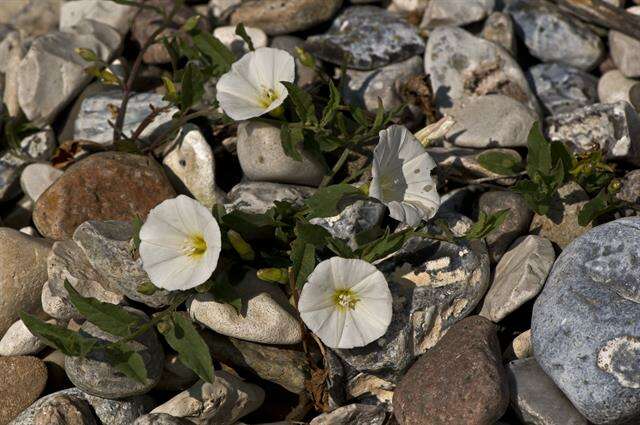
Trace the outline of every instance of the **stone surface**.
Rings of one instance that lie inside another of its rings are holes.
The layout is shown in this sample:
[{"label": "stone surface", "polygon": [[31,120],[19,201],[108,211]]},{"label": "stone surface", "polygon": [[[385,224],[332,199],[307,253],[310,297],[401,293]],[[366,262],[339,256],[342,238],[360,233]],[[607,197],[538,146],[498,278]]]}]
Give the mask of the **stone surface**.
[{"label": "stone surface", "polygon": [[628,161],[640,165],[640,118],[631,105],[623,100],[616,103],[592,105],[566,113],[546,118],[546,132],[549,140],[562,142],[575,152],[585,152],[595,147],[602,149],[607,159]]},{"label": "stone surface", "polygon": [[488,214],[494,214],[503,209],[508,209],[508,215],[502,224],[488,234],[485,239],[490,257],[493,262],[498,262],[504,253],[514,240],[525,233],[529,228],[533,215],[533,213],[521,195],[511,191],[489,191],[481,195],[478,202],[478,206],[479,210]]},{"label": "stone surface", "polygon": [[209,293],[197,294],[187,302],[188,311],[192,319],[221,334],[249,341],[270,344],[297,344],[301,339],[301,330],[294,311],[283,292],[275,285],[259,280],[255,275],[255,271],[249,271],[242,280],[234,287],[242,302],[242,309],[239,314],[232,305],[215,301],[214,296]]},{"label": "stone surface", "polygon": [[436,106],[445,113],[458,101],[466,97],[490,94],[502,94],[513,98],[525,104],[534,111],[538,110],[539,106],[519,65],[502,47],[459,28],[451,26],[441,26],[432,31],[428,39],[425,56],[425,72],[430,75],[432,87],[435,94]]},{"label": "stone surface", "polygon": [[4,335],[0,340],[0,356],[22,356],[36,354],[46,346],[39,338],[33,335],[21,320],[19,320],[12,325],[11,325]]},{"label": "stone surface", "polygon": [[78,47],[88,48],[94,51],[101,60],[109,63],[121,43],[121,35],[109,25],[90,20],[82,20],[73,27],[73,32],[52,32],[36,39],[19,65],[21,71],[18,78],[18,98],[20,106],[28,119],[38,125],[51,123],[61,109],[78,94],[92,78],[83,71],[88,64],[73,50]]},{"label": "stone surface", "polygon": [[302,206],[302,201],[314,193],[315,189],[305,186],[292,185],[264,182],[242,182],[233,187],[227,195],[228,204],[225,204],[225,210],[231,211],[236,209],[250,213],[260,214],[265,212],[274,206],[274,201],[286,201],[298,206]]},{"label": "stone surface", "polygon": [[482,150],[469,148],[445,147],[435,147],[426,149],[437,165],[436,171],[438,176],[438,181],[443,181],[450,179],[461,182],[472,183],[475,179],[490,178],[498,184],[505,185],[512,185],[516,180],[512,177],[505,177],[488,170],[481,166],[478,160],[479,155],[486,153],[491,153],[496,152],[513,156],[516,160],[523,160],[517,151],[511,149],[503,148],[486,149]]},{"label": "stone surface", "polygon": [[221,20],[226,21],[234,10],[243,3],[244,0],[209,0],[208,7],[210,14],[211,15]]},{"label": "stone surface", "polygon": [[75,1],[63,2],[60,7],[60,22],[59,27],[61,31],[72,31],[73,26],[83,19],[89,19],[109,25],[117,30],[120,34],[124,35],[128,32],[131,25],[131,20],[135,12],[135,7],[118,4],[106,3],[100,0],[73,0]]},{"label": "stone surface", "polygon": [[[108,124],[108,120],[113,120],[109,105],[120,105],[122,97],[120,90],[109,90],[89,96],[82,101],[79,112],[74,124],[74,140],[88,140],[99,144],[110,145],[113,140],[113,128]],[[136,93],[130,98],[124,120],[123,130],[125,134],[132,134],[141,122],[151,113],[150,104],[157,108],[163,108],[169,104],[162,99],[162,95],[154,93]],[[167,130],[170,125],[171,117],[177,110],[171,107],[157,116],[149,126],[139,135],[143,141],[153,139]]]},{"label": "stone surface", "polygon": [[[106,352],[102,349],[93,350],[86,358],[66,356],[65,361],[65,370],[69,378],[77,387],[91,395],[106,398],[120,398],[143,394],[153,388],[158,381],[162,372],[164,355],[162,346],[159,341],[153,328],[133,341],[126,343],[127,347],[141,355],[147,372],[147,379],[144,384],[124,375],[108,362]],[[89,322],[85,322],[80,328],[80,332],[99,339],[103,343],[114,342],[122,338],[102,331],[96,326]],[[126,306],[126,310],[140,317],[145,321],[150,320],[143,312]]]},{"label": "stone surface", "polygon": [[61,424],[68,425],[98,425],[92,412],[91,407],[86,401],[75,397],[71,397],[63,395],[57,395],[50,398],[49,402],[38,411],[34,418],[34,425],[57,425]]},{"label": "stone surface", "polygon": [[[304,43],[303,39],[298,37],[287,35],[277,36],[272,39],[270,43],[270,47],[276,48],[287,51],[289,53],[294,57],[296,66],[295,79],[297,86],[304,87],[318,80],[318,77],[315,71],[303,65],[300,61],[296,52],[296,47],[302,47]],[[316,63],[318,66],[322,66],[322,62],[316,57]]]},{"label": "stone surface", "polygon": [[83,250],[72,240],[55,242],[47,259],[48,279],[48,288],[52,296],[62,298],[65,305],[69,306],[72,316],[67,316],[65,312],[62,316],[52,311],[47,311],[51,316],[62,320],[81,319],[82,315],[70,304],[68,293],[64,286],[66,281],[84,297],[91,297],[110,304],[125,304],[125,299],[122,294],[111,289],[107,282],[92,266]]},{"label": "stone surface", "polygon": [[3,2],[3,9],[8,7],[11,11],[11,3],[17,3],[17,7],[14,14],[10,19],[11,24],[20,31],[22,37],[26,39],[35,37],[49,33],[57,28],[60,16],[59,12],[62,0],[12,0],[8,2]]},{"label": "stone surface", "polygon": [[585,191],[575,182],[569,182],[558,188],[558,193],[552,202],[549,214],[546,217],[535,213],[530,226],[530,232],[544,237],[564,249],[569,243],[589,230],[593,225],[581,226],[578,222],[578,214],[580,210],[589,200],[589,198]]},{"label": "stone surface", "polygon": [[640,82],[626,77],[618,70],[612,70],[603,74],[599,79],[597,89],[600,102],[605,103],[614,103],[620,101],[628,101],[637,111],[640,110]]},{"label": "stone surface", "polygon": [[404,61],[392,64],[370,71],[347,70],[347,83],[344,87],[343,94],[345,101],[349,104],[362,106],[369,111],[375,113],[378,107],[378,98],[380,98],[386,111],[396,108],[404,103],[401,94],[402,86],[411,76],[423,74],[423,61],[418,55]]},{"label": "stone surface", "polygon": [[507,379],[501,361],[495,325],[480,316],[472,316],[461,321],[452,327],[437,345],[417,360],[404,377],[394,392],[393,404],[394,414],[400,425],[456,424],[481,424],[491,425],[502,416],[508,405],[509,393]]},{"label": "stone surface", "polygon": [[499,12],[493,12],[486,19],[481,33],[482,37],[489,41],[501,46],[508,51],[511,55],[515,57],[517,50],[517,44],[514,25],[509,13]]},{"label": "stone surface", "polygon": [[584,70],[592,70],[604,57],[604,45],[600,37],[581,21],[562,11],[554,4],[545,0],[515,0],[510,2],[506,10],[513,18],[518,34],[523,40],[531,54],[545,62],[558,62]]},{"label": "stone surface", "polygon": [[21,413],[10,425],[38,425],[35,420],[42,412],[47,410],[49,405],[60,397],[64,397],[87,402],[91,407],[100,424],[105,425],[130,425],[137,418],[145,413],[149,408],[150,400],[145,396],[139,396],[131,397],[119,400],[112,400],[98,397],[87,394],[76,388],[70,388],[50,394],[38,400]]},{"label": "stone surface", "polygon": [[640,421],[640,376],[637,371],[640,346],[640,282],[636,268],[640,257],[640,219],[635,217],[621,219],[598,226],[567,246],[555,263],[544,289],[534,304],[532,320],[532,339],[535,357],[544,371],[589,421],[599,424],[633,423]]},{"label": "stone surface", "polygon": [[26,166],[20,176],[20,185],[22,190],[32,201],[36,201],[43,192],[59,177],[63,174],[63,171],[44,163],[34,163]]},{"label": "stone surface", "polygon": [[504,360],[509,361],[515,359],[523,359],[533,357],[533,349],[531,341],[531,331],[530,329],[517,335],[511,342],[503,354]]},{"label": "stone surface", "polygon": [[174,142],[175,147],[162,159],[165,170],[174,187],[183,193],[193,197],[209,209],[213,208],[216,203],[223,203],[224,195],[217,187],[215,181],[215,159],[211,148],[197,126],[188,123],[181,131]]},{"label": "stone surface", "polygon": [[156,408],[150,413],[168,413],[174,416],[188,419],[189,421],[198,425],[214,424],[219,425],[232,425],[239,419],[255,410],[263,403],[265,395],[264,391],[256,385],[245,382],[227,372],[216,370],[213,383],[204,383],[200,381],[188,390],[182,392]]},{"label": "stone surface", "polygon": [[41,292],[41,300],[42,310],[51,317],[64,321],[78,316],[78,312],[68,299],[54,294],[51,289],[48,280],[43,286]]},{"label": "stone surface", "polygon": [[305,390],[305,380],[308,379],[307,361],[304,352],[258,344],[234,338],[230,338],[213,333],[207,332],[203,337],[209,348],[213,359],[253,373],[265,380],[273,382],[293,393],[300,394]]},{"label": "stone surface", "polygon": [[13,229],[0,227],[0,272],[0,330],[0,335],[4,335],[6,331],[19,317],[18,312],[23,311],[33,314],[42,314],[40,303],[40,293],[42,286],[47,281],[47,271],[46,260],[50,250],[50,242],[44,239],[32,237]]},{"label": "stone surface", "polygon": [[[617,68],[627,77],[640,77],[640,41],[623,33],[614,30],[610,30],[608,35],[609,49],[611,57]],[[635,15],[640,15],[640,6],[634,6],[625,10]]]},{"label": "stone surface", "polygon": [[73,240],[79,245],[91,265],[98,273],[107,287],[118,293],[124,294],[128,298],[154,308],[160,308],[169,304],[169,292],[159,288],[152,295],[146,295],[138,292],[139,286],[149,282],[148,276],[142,267],[141,258],[133,258],[131,252],[131,239],[133,235],[133,227],[130,222],[108,221],[87,221],[78,227],[73,236]]},{"label": "stone surface", "polygon": [[193,423],[185,419],[177,417],[164,413],[160,413],[156,414],[149,414],[142,416],[135,420],[132,425],[190,425]]},{"label": "stone surface", "polygon": [[176,392],[182,391],[192,386],[199,378],[193,371],[181,363],[177,354],[170,353],[165,355],[163,372],[159,382],[154,388],[154,390]]},{"label": "stone surface", "polygon": [[592,75],[573,67],[556,63],[544,63],[532,66],[527,74],[532,87],[547,111],[552,115],[569,112],[578,108],[591,105],[597,102],[597,79]]},{"label": "stone surface", "polygon": [[501,95],[474,96],[459,102],[447,113],[453,118],[455,122],[444,138],[456,146],[476,148],[501,147],[519,147],[526,146],[529,132],[537,118],[534,113],[522,103],[507,96]]},{"label": "stone surface", "polygon": [[395,15],[383,9],[373,6],[352,6],[343,11],[334,21],[330,29],[326,34],[309,37],[305,45],[305,49],[324,60],[339,65],[346,59],[347,67],[362,70],[369,70],[405,60],[411,57],[422,53],[424,49],[424,43],[415,28]]},{"label": "stone surface", "polygon": [[587,421],[573,406],[570,402],[540,367],[534,358],[511,361],[507,367],[511,397],[511,404],[523,423],[534,425],[587,425]]},{"label": "stone surface", "polygon": [[622,186],[620,191],[616,195],[617,198],[623,201],[634,203],[640,203],[640,170],[634,170],[627,173],[621,181]]},{"label": "stone surface", "polygon": [[331,425],[335,424],[352,425],[366,424],[369,425],[382,425],[386,417],[386,411],[380,406],[361,404],[349,404],[349,405],[341,407],[328,413],[322,414],[311,420],[310,425]]},{"label": "stone surface", "polygon": [[279,128],[265,123],[247,121],[239,124],[238,130],[237,153],[243,172],[247,179],[257,181],[266,181],[314,186],[318,185],[324,175],[324,167],[308,153],[302,152],[302,161],[297,161],[286,155],[282,147]]},{"label": "stone surface", "polygon": [[18,98],[18,80],[21,72],[20,67],[20,63],[25,54],[28,47],[27,43],[23,41],[18,31],[11,31],[0,43],[0,71],[5,75],[2,99],[8,113],[12,116],[16,116],[20,108]]},{"label": "stone surface", "polygon": [[35,401],[44,389],[47,381],[47,370],[43,362],[39,359],[35,357],[19,356],[12,356],[8,357],[0,357],[0,401],[0,423],[7,424],[34,401]]},{"label": "stone surface", "polygon": [[342,4],[343,0],[290,0],[286,2],[279,0],[253,0],[244,2],[231,14],[230,21],[234,26],[241,22],[248,26],[260,28],[269,35],[287,34],[311,28],[332,18]]},{"label": "stone surface", "polygon": [[120,152],[105,152],[94,154],[74,164],[39,197],[34,209],[33,220],[40,233],[47,237],[58,239],[70,238],[77,226],[88,220],[131,220],[137,215],[144,219],[151,208],[166,199],[174,197],[175,193],[162,169],[152,158]]},{"label": "stone surface", "polygon": [[427,30],[431,30],[438,26],[446,25],[461,26],[482,20],[486,17],[493,11],[495,4],[495,0],[468,0],[464,2],[445,0],[430,0],[426,9],[421,22],[420,27]]},{"label": "stone surface", "polygon": [[530,235],[516,240],[496,266],[493,282],[485,297],[483,306],[479,314],[484,317],[497,323],[531,299],[538,295],[542,288],[555,259],[555,253],[551,242],[544,238],[534,235]]},{"label": "stone surface", "polygon": [[[216,27],[213,34],[216,37],[238,57],[240,57],[249,51],[249,47],[240,36],[235,34],[235,25]],[[252,42],[255,49],[262,47],[266,47],[268,42],[268,38],[264,31],[259,28],[245,26],[245,30]]]}]

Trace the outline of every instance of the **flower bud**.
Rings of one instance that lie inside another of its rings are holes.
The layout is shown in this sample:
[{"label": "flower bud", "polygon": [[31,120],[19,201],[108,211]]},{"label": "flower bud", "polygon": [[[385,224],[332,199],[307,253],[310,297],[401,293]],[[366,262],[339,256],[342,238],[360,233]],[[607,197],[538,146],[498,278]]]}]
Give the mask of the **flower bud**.
[{"label": "flower bud", "polygon": [[288,283],[288,273],[287,269],[283,268],[264,268],[257,271],[257,277],[264,281],[271,282],[275,282],[279,283],[284,284]]},{"label": "flower bud", "polygon": [[305,51],[304,49],[300,47],[296,47],[295,50],[299,60],[301,64],[308,68],[315,69],[316,65],[315,59],[314,56]]},{"label": "flower bud", "polygon": [[137,292],[144,295],[150,295],[154,294],[157,290],[158,288],[154,286],[151,282],[147,281],[140,284],[137,288]]},{"label": "flower bud", "polygon": [[232,246],[242,259],[246,261],[251,261],[255,259],[255,253],[251,246],[245,241],[239,233],[233,230],[228,230],[227,235],[228,239]]},{"label": "flower bud", "polygon": [[622,184],[620,180],[618,179],[613,179],[609,184],[607,189],[609,193],[616,193],[620,191],[622,187]]}]

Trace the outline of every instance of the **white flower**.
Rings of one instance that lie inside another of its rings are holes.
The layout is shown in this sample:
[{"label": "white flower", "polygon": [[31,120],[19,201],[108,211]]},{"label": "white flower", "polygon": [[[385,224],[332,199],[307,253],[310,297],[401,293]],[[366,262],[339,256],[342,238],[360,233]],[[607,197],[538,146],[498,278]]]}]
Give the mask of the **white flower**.
[{"label": "white flower", "polygon": [[225,113],[235,120],[243,120],[260,116],[279,107],[287,97],[288,93],[281,81],[293,82],[295,75],[295,64],[294,59],[288,52],[279,49],[263,47],[248,53],[232,65],[231,70],[222,76],[216,85],[217,99]]},{"label": "white flower", "polygon": [[440,205],[440,198],[437,192],[435,183],[431,176],[431,170],[435,168],[436,164],[417,139],[403,126],[393,125],[379,133],[380,140],[374,151],[374,155],[372,171],[372,180],[369,191],[369,195],[379,200],[389,208],[391,217],[415,227],[422,220],[428,220],[435,215]]},{"label": "white flower", "polygon": [[367,261],[334,257],[319,263],[310,275],[301,292],[298,307],[302,319],[309,329],[314,333],[329,347],[342,349],[364,346],[384,335],[390,323],[392,315],[392,299],[385,276]]},{"label": "white flower", "polygon": [[140,243],[139,250],[144,269],[155,286],[169,290],[186,290],[202,284],[211,276],[217,265],[221,247],[221,235],[219,227],[211,212],[197,201],[184,195],[164,201],[151,210],[140,231]]}]

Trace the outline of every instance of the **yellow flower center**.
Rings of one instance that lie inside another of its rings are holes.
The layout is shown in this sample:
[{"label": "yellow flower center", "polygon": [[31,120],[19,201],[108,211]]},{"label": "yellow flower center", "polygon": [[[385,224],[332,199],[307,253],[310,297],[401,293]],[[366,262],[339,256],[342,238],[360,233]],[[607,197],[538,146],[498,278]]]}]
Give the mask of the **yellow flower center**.
[{"label": "yellow flower center", "polygon": [[274,89],[271,89],[263,87],[261,95],[259,99],[259,103],[261,107],[266,108],[270,106],[274,101],[278,99],[278,95]]},{"label": "yellow flower center", "polygon": [[194,259],[198,259],[202,257],[205,253],[207,249],[207,244],[202,235],[200,234],[194,234],[190,235],[185,244],[184,250],[186,255]]},{"label": "yellow flower center", "polygon": [[333,300],[335,304],[339,309],[344,310],[351,310],[355,309],[356,304],[360,301],[358,297],[354,292],[349,289],[341,289],[335,291],[333,296]]}]

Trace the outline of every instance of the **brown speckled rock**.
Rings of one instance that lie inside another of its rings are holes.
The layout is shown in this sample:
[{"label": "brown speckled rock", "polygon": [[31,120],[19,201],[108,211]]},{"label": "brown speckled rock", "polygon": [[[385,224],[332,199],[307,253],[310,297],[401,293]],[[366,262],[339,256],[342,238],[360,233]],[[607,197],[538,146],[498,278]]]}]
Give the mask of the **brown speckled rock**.
[{"label": "brown speckled rock", "polygon": [[453,325],[436,346],[420,357],[403,378],[395,391],[393,399],[394,414],[400,425],[461,425],[493,425],[503,414],[508,406],[509,396],[506,374],[501,362],[500,349],[494,324],[479,316],[471,316]]},{"label": "brown speckled rock", "polygon": [[78,225],[88,220],[118,220],[129,221],[136,215],[145,218],[149,210],[164,200],[176,196],[175,192],[159,164],[149,157],[118,152],[104,152],[92,155],[67,169],[64,174],[39,197],[34,210],[33,219],[40,233],[47,237],[55,239],[69,239]]},{"label": "brown speckled rock", "polygon": [[11,421],[21,412],[34,402],[44,389],[47,381],[47,369],[43,362],[38,358],[29,356],[12,356],[10,357],[0,357],[0,425],[6,425]]}]

